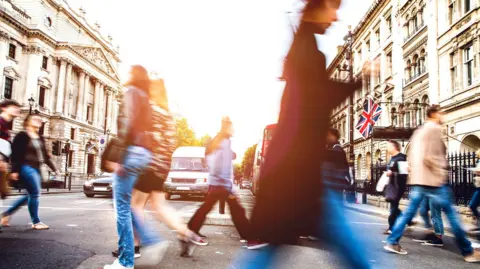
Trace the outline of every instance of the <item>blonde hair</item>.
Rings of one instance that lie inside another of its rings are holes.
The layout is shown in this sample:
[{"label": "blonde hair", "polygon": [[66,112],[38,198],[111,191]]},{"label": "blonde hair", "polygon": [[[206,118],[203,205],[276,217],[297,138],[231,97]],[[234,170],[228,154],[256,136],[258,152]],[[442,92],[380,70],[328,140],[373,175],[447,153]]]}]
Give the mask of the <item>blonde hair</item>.
[{"label": "blonde hair", "polygon": [[168,106],[168,99],[165,86],[164,81],[163,79],[156,79],[151,81],[150,92],[151,100],[157,105],[169,111]]}]

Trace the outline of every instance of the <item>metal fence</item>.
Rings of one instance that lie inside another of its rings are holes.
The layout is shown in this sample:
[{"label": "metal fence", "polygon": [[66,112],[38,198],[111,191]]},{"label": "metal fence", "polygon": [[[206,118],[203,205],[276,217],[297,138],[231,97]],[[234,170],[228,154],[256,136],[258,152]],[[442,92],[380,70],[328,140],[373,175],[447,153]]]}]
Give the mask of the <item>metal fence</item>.
[{"label": "metal fence", "polygon": [[[449,154],[447,157],[449,163],[448,176],[448,183],[452,189],[454,196],[454,200],[457,205],[468,205],[475,190],[474,183],[473,185],[474,176],[472,172],[467,169],[470,168],[475,167],[478,160],[475,153],[471,152],[464,152],[460,153]],[[377,165],[371,167],[371,180],[357,180],[356,185],[356,192],[365,192],[370,195],[377,196],[382,196],[383,194],[376,191],[376,187],[377,183],[386,169],[385,165],[381,166]],[[408,186],[403,198],[407,199],[410,192],[410,188]]]}]

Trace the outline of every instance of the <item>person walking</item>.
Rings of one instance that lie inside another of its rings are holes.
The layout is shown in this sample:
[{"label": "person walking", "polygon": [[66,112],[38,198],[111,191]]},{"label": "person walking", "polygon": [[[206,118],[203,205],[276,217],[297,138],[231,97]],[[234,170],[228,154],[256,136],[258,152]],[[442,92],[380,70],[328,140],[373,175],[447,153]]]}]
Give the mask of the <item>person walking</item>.
[{"label": "person walking", "polygon": [[474,174],[474,178],[475,192],[473,195],[469,204],[469,207],[475,217],[477,221],[477,227],[472,230],[471,232],[475,233],[478,239],[480,240],[480,215],[478,209],[480,205],[480,150],[477,150],[476,154],[477,160],[478,160],[475,168],[473,172]]},{"label": "person walking", "polygon": [[[246,216],[245,210],[240,204],[238,196],[233,193],[233,164],[234,154],[231,148],[231,138],[233,134],[233,126],[231,121],[228,117],[222,118],[221,130],[212,140],[206,148],[206,158],[209,165],[210,176],[208,177],[209,189],[205,201],[194,214],[188,223],[188,228],[197,234],[204,222],[207,215],[218,201],[223,200],[228,204],[234,224],[242,239],[248,240],[248,248],[253,249],[263,247],[263,244],[251,238],[250,233],[250,224]],[[207,242],[202,238],[202,241],[197,243]]]},{"label": "person walking", "polygon": [[9,226],[10,217],[22,206],[28,203],[28,209],[32,223],[32,229],[39,230],[46,230],[50,227],[40,221],[38,212],[39,206],[39,199],[41,191],[41,174],[40,170],[42,165],[46,165],[58,175],[58,171],[52,162],[46,149],[45,142],[39,131],[43,123],[41,117],[37,115],[27,115],[24,121],[24,130],[16,135],[12,147],[12,156],[11,154],[12,170],[11,179],[16,181],[20,179],[25,186],[28,194],[18,199],[7,211],[3,212],[1,222],[3,226]]},{"label": "person walking", "polygon": [[446,159],[446,148],[442,138],[442,129],[441,124],[443,115],[438,105],[434,105],[427,109],[427,119],[426,123],[415,131],[412,137],[409,159],[410,169],[411,173],[409,183],[412,187],[410,195],[410,203],[404,213],[396,222],[392,230],[392,234],[387,239],[387,243],[384,247],[385,250],[393,253],[406,255],[408,253],[400,246],[399,242],[404,232],[406,226],[413,218],[417,212],[423,199],[427,197],[431,199],[433,203],[440,206],[449,221],[458,246],[466,262],[480,262],[480,252],[473,249],[471,243],[467,238],[453,205],[453,196],[450,187],[446,185],[448,163]]},{"label": "person walking", "polygon": [[[338,0],[311,0],[306,2],[298,29],[286,58],[283,76],[287,83],[282,97],[279,117],[275,133],[269,145],[259,179],[259,190],[251,218],[252,236],[270,244],[267,248],[254,252],[249,252],[235,260],[233,268],[266,268],[272,264],[280,246],[286,244],[296,244],[300,235],[314,235],[329,246],[334,247],[344,263],[352,268],[371,268],[363,249],[364,245],[358,244],[350,230],[343,204],[343,184],[336,188],[326,180],[329,170],[325,175],[323,170],[327,156],[326,139],[330,121],[331,110],[338,105],[357,89],[361,87],[361,82],[346,84],[330,80],[327,74],[325,55],[319,52],[315,34],[323,35],[326,31],[337,19],[337,13],[342,1]],[[366,68],[363,73],[371,73]],[[334,173],[335,177],[342,174]]]},{"label": "person walking", "polygon": [[160,238],[156,233],[152,232],[139,215],[131,210],[132,190],[138,178],[149,164],[152,157],[151,133],[153,129],[152,120],[152,110],[149,99],[150,80],[147,71],[144,67],[137,65],[131,67],[129,80],[125,85],[126,89],[118,118],[118,136],[126,150],[121,163],[110,163],[106,164],[114,171],[114,182],[113,186],[114,204],[116,209],[118,242],[118,258],[112,265],[105,265],[103,269],[125,269],[134,267],[134,241],[133,226],[137,233],[143,246],[143,255],[139,263],[146,266],[152,266],[160,263],[168,247],[168,242]]},{"label": "person walking", "polygon": [[[389,164],[388,164],[386,173],[389,178],[389,186],[385,187],[388,189],[390,188],[397,193],[393,193],[392,197],[389,197],[390,209],[390,214],[388,219],[388,223],[389,227],[383,234],[391,234],[391,231],[395,223],[398,218],[402,213],[399,207],[401,198],[402,198],[406,190],[407,182],[407,173],[400,173],[400,164],[407,161],[406,155],[400,152],[401,148],[400,143],[394,140],[389,140],[387,146],[387,150],[391,157]],[[413,221],[408,224],[411,226],[414,224]]]},{"label": "person walking", "polygon": [[[193,250],[190,242],[200,245],[206,245],[199,236],[187,228],[175,210],[166,204],[163,190],[163,186],[170,170],[172,155],[176,147],[175,130],[175,124],[168,107],[168,102],[167,95],[163,80],[160,79],[151,81],[150,92],[150,97],[152,109],[153,131],[152,160],[144,172],[139,178],[133,190],[132,197],[132,208],[138,216],[142,215],[145,209],[146,204],[149,202],[154,215],[158,220],[164,223],[170,228],[176,231],[182,246],[182,256],[191,255]],[[141,257],[140,249],[140,245],[135,246],[135,258]],[[116,250],[112,252],[113,257],[118,257],[120,251]]]},{"label": "person walking", "polygon": [[[5,152],[1,152],[0,159],[0,206],[4,205],[3,204],[3,200],[7,197],[9,190],[8,182],[8,178],[9,158],[11,153],[10,136],[10,127],[14,119],[20,115],[20,104],[13,100],[5,99],[0,104],[0,139],[9,142],[6,146]],[[3,224],[0,220],[0,231],[1,233]]]},{"label": "person walking", "polygon": [[429,197],[424,197],[424,198],[420,205],[419,213],[422,218],[424,222],[425,233],[422,236],[412,239],[413,241],[422,243],[422,245],[427,245],[439,247],[443,246],[443,242],[442,238],[444,234],[444,228],[443,221],[441,215],[441,209],[439,205],[434,203]]}]

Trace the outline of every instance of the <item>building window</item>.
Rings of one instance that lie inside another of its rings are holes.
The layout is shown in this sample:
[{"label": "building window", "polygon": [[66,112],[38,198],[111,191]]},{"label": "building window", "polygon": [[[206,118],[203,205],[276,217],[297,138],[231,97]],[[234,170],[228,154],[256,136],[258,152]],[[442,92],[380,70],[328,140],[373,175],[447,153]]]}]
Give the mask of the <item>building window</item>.
[{"label": "building window", "polygon": [[471,0],[464,0],[464,3],[465,13],[467,13],[472,9],[472,5]]},{"label": "building window", "polygon": [[453,24],[453,23],[456,19],[457,15],[456,14],[456,1],[454,0],[450,0],[449,6],[448,8],[448,12],[449,24]]},{"label": "building window", "polygon": [[[375,82],[374,80],[375,86],[376,86],[380,84],[381,82],[381,76],[380,72],[381,73],[380,69],[376,70],[374,70],[375,73],[374,74]],[[374,61],[374,63],[378,63],[380,62],[379,58],[376,58]]]},{"label": "building window", "polygon": [[70,137],[71,140],[75,140],[75,130],[76,132],[75,128],[71,128]]},{"label": "building window", "polygon": [[88,122],[89,120],[91,123],[92,119],[92,107],[93,106],[89,105],[87,107],[87,114],[86,118]]},{"label": "building window", "polygon": [[48,66],[48,58],[47,56],[43,56],[42,63],[42,68],[46,70],[47,70]]},{"label": "building window", "polygon": [[408,128],[412,125],[410,125],[411,123],[411,114],[410,112],[406,112],[405,115],[405,127]]},{"label": "building window", "polygon": [[386,70],[386,75],[387,77],[392,75],[392,52],[388,52],[390,53],[387,53],[386,58],[387,69]]},{"label": "building window", "polygon": [[69,151],[68,155],[69,154],[68,166],[69,168],[73,167],[74,159],[74,151]]},{"label": "building window", "polygon": [[13,87],[13,79],[8,77],[5,77],[4,97],[4,98],[8,99],[12,99]]},{"label": "building window", "polygon": [[15,59],[16,55],[16,46],[13,44],[9,44],[9,50],[8,55],[10,58]]},{"label": "building window", "polygon": [[390,35],[392,32],[392,22],[391,15],[388,15],[386,19],[387,33],[387,35]]},{"label": "building window", "polygon": [[45,107],[46,105],[45,100],[46,102],[46,88],[44,87],[40,87],[39,92],[39,106],[41,107]]},{"label": "building window", "polygon": [[371,41],[367,41],[366,44],[366,49],[367,53],[370,53],[370,47],[371,49],[370,42]]},{"label": "building window", "polygon": [[374,34],[375,35],[375,39],[377,47],[381,46],[380,45],[380,29],[377,29]]},{"label": "building window", "polygon": [[469,45],[463,49],[464,62],[464,66],[465,78],[466,86],[468,86],[472,85],[473,81],[473,60],[472,45]]},{"label": "building window", "polygon": [[454,91],[458,90],[458,77],[457,58],[457,52],[454,52],[450,54],[450,69],[451,81],[451,85],[452,91]]}]

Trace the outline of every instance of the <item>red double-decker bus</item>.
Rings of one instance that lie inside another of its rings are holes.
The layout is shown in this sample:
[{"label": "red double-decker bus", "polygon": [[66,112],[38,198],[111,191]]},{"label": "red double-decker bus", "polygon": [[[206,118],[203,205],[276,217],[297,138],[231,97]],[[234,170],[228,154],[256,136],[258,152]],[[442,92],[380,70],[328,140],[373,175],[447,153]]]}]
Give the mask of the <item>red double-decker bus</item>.
[{"label": "red double-decker bus", "polygon": [[270,124],[272,125],[267,125],[264,129],[261,139],[257,145],[255,155],[255,160],[253,165],[252,174],[253,183],[252,188],[252,192],[255,196],[258,192],[259,186],[259,178],[260,174],[265,158],[267,150],[269,143],[272,139],[276,126],[276,124]]}]

